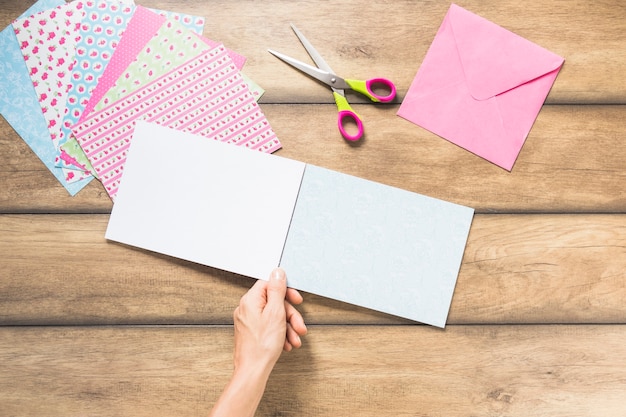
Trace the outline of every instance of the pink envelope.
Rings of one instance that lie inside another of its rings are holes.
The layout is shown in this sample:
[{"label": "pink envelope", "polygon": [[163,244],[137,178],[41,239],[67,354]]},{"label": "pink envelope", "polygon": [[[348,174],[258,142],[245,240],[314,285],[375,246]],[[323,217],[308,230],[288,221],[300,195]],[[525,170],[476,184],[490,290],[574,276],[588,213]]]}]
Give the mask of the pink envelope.
[{"label": "pink envelope", "polygon": [[398,115],[495,164],[510,171],[551,88],[564,61],[561,57],[489,21],[453,4],[446,15],[440,28],[399,110]]}]

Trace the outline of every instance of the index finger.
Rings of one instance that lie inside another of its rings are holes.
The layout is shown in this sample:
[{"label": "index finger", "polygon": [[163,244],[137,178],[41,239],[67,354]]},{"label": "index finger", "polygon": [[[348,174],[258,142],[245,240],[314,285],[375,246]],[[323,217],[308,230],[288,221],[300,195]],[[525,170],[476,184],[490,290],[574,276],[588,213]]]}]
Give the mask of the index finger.
[{"label": "index finger", "polygon": [[303,302],[303,298],[301,294],[295,289],[291,288],[287,288],[286,296],[286,300],[290,303],[294,305],[298,305],[302,303]]}]

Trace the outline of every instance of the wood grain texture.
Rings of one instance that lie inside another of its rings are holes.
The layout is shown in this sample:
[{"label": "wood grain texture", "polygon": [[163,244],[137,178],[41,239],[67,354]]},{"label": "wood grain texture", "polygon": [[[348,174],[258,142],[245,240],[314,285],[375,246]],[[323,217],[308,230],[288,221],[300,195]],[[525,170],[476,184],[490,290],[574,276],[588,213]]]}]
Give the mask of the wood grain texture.
[{"label": "wood grain texture", "polygon": [[[398,106],[385,107],[354,105],[365,121],[366,136],[360,146],[352,146],[340,138],[336,128],[336,108],[332,105],[265,105],[261,106],[284,146],[277,155],[316,165],[475,208],[480,213],[553,212],[585,212],[626,213],[626,122],[626,106],[544,106],[521,152],[512,172],[506,171],[395,115]],[[0,123],[0,148],[4,154],[12,155],[0,168],[0,182],[4,185],[0,197],[0,212],[9,213],[39,212],[108,213],[113,205],[99,182],[94,181],[74,197],[70,197],[38,159],[2,119]]]},{"label": "wood grain texture", "polygon": [[[0,321],[6,324],[38,325],[151,324],[232,324],[232,310],[253,280],[218,270],[106,241],[104,237],[108,215],[1,215],[0,220],[0,253],[4,254],[0,283]],[[626,215],[477,215],[473,223],[449,317],[450,324],[529,323],[625,323],[626,317]],[[302,310],[309,324],[362,324],[409,323],[407,321],[317,296],[307,294]]]},{"label": "wood grain texture", "polygon": [[[376,2],[362,0],[301,2],[284,0],[140,0],[142,6],[206,16],[205,35],[248,57],[244,72],[266,89],[260,105],[285,146],[278,155],[477,208],[445,331],[309,294],[301,308],[310,329],[302,349],[282,356],[270,380],[257,416],[344,416],[549,417],[623,416],[626,402],[626,52],[626,2],[615,0],[590,2],[545,0],[461,1],[457,3],[567,59],[510,174],[395,115],[450,5],[449,1],[392,0]],[[232,360],[232,310],[253,281],[246,277],[105,241],[104,235],[112,203],[96,180],[74,197],[70,197],[5,121],[0,118],[0,291],[0,416],[206,415],[230,375]],[[340,74],[358,77],[386,76],[398,85],[398,102],[375,107],[353,93],[348,97],[365,121],[366,137],[359,146],[350,146],[336,133],[336,109],[327,89],[285,65],[265,51],[269,47],[304,60],[308,58],[288,25],[296,23]],[[35,0],[0,0],[0,28],[7,25]]]},{"label": "wood grain texture", "polygon": [[[626,328],[622,326],[451,326],[445,331],[423,326],[386,326],[376,329],[377,337],[372,337],[371,326],[312,326],[303,348],[282,357],[273,372],[257,416],[447,416],[574,417],[591,416],[622,417],[626,384]],[[98,328],[0,328],[0,403],[6,416],[72,415],[205,416],[227,379],[231,368],[232,329],[216,327],[170,327],[162,328],[118,327]]]}]

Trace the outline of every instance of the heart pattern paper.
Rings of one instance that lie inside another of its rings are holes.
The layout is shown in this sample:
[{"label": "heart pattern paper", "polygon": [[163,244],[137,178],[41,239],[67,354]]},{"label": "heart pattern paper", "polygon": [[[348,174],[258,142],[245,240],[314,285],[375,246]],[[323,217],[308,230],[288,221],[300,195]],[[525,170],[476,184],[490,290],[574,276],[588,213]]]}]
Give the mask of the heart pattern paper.
[{"label": "heart pattern paper", "polygon": [[[145,120],[178,130],[199,134],[212,140],[216,140],[266,152],[274,152],[282,146],[226,50],[222,45],[203,53],[146,85],[129,95],[92,114],[73,128],[74,135],[87,155],[109,195],[114,200],[122,177],[126,154],[130,145],[136,120]],[[168,161],[164,165],[165,170],[177,161]]]}]

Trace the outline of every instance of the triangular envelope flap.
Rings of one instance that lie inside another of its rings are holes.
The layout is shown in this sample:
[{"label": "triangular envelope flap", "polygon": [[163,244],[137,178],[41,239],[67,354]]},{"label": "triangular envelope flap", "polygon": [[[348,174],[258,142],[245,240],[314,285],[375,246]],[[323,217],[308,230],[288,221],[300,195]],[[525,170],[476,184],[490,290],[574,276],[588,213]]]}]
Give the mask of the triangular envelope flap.
[{"label": "triangular envelope flap", "polygon": [[484,100],[512,89],[542,76],[559,68],[563,62],[563,58],[487,20],[453,4],[448,13],[448,19],[452,29],[461,62],[470,92],[475,99]]}]

